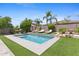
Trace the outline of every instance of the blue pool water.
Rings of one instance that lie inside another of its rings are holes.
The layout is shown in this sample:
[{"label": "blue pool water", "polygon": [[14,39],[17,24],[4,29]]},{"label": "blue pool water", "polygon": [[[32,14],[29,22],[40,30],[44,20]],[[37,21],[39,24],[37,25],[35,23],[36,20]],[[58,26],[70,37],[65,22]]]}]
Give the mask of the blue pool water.
[{"label": "blue pool water", "polygon": [[27,40],[40,44],[41,44],[51,39],[52,38],[54,37],[50,36],[45,35],[43,36],[35,35],[28,34],[26,35],[19,36],[19,37],[24,39]]}]

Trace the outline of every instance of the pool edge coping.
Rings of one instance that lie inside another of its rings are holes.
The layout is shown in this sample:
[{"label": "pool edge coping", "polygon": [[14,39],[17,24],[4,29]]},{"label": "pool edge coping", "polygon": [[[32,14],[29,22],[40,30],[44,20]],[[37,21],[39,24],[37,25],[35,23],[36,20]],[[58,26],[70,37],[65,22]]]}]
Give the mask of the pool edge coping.
[{"label": "pool edge coping", "polygon": [[[15,38],[15,40],[13,39],[13,37],[16,37],[14,35],[5,35],[6,37],[24,47],[27,49],[35,53],[35,54],[40,55],[45,52],[49,48],[56,42],[61,38],[57,37],[56,38],[55,37],[53,39],[50,39],[50,40],[42,44],[36,44],[35,42],[32,42],[27,40],[22,40],[22,38],[19,38],[17,37],[18,39]],[[48,44],[46,43],[49,42]],[[20,39],[20,41],[18,41]],[[30,43],[30,45],[28,45]],[[53,39],[55,39],[53,40]],[[17,40],[15,41],[15,40]],[[31,47],[31,46],[33,46]],[[52,42],[53,41],[53,42]],[[30,46],[31,45],[31,46]],[[30,46],[30,47],[29,47]],[[48,46],[48,47],[47,46]]]}]

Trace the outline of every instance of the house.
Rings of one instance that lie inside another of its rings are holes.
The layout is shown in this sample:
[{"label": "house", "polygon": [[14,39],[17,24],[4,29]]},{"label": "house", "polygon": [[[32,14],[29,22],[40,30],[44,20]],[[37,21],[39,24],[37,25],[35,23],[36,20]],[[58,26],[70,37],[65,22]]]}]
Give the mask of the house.
[{"label": "house", "polygon": [[36,30],[36,24],[32,23],[31,26],[30,30],[32,31]]},{"label": "house", "polygon": [[42,24],[41,29],[45,29],[43,30],[48,31],[48,27],[45,23],[45,25],[43,25]]},{"label": "house", "polygon": [[[68,22],[64,22],[55,24],[54,22],[56,29],[56,31],[59,31],[59,29],[64,28],[66,28],[67,31],[70,30],[76,31],[75,30],[78,26],[79,28],[79,21],[72,21]],[[44,29],[46,32],[48,30],[48,26],[45,24],[46,25],[41,25],[41,29]],[[36,30],[36,24],[32,24],[31,30],[34,31],[32,30]]]},{"label": "house", "polygon": [[[31,27],[31,31],[33,31],[37,29],[37,28],[36,24],[32,23]],[[44,29],[46,32],[48,29],[47,25],[41,25],[39,28],[38,26],[39,30],[41,26],[41,29]]]}]

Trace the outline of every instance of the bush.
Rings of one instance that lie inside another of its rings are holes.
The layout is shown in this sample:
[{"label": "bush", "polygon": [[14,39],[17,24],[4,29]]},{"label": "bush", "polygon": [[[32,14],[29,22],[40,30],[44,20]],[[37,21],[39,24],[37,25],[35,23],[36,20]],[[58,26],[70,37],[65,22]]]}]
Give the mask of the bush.
[{"label": "bush", "polygon": [[75,30],[78,34],[79,32],[79,28],[78,26]]},{"label": "bush", "polygon": [[53,24],[48,24],[48,29],[50,30],[51,29],[54,33],[56,30],[55,25]]},{"label": "bush", "polygon": [[32,30],[30,30],[32,22],[32,21],[33,20],[29,19],[26,18],[25,20],[21,22],[20,27],[23,31],[24,32],[30,32]]},{"label": "bush", "polygon": [[60,31],[58,32],[61,32],[63,35],[66,31],[66,28],[62,28],[58,30]]}]

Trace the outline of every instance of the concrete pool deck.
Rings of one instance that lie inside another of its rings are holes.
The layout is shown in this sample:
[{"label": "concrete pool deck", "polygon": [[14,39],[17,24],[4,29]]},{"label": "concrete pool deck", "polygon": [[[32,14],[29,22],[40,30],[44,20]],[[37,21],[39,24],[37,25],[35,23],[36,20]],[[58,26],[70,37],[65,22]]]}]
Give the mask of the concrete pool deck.
[{"label": "concrete pool deck", "polygon": [[0,40],[0,56],[14,56],[14,55],[4,43]]},{"label": "concrete pool deck", "polygon": [[44,52],[56,42],[61,38],[59,37],[55,37],[51,39],[44,43],[40,44],[38,44],[34,42],[20,38],[13,35],[5,35],[6,37],[15,42],[29,50],[39,55],[40,55]]}]

